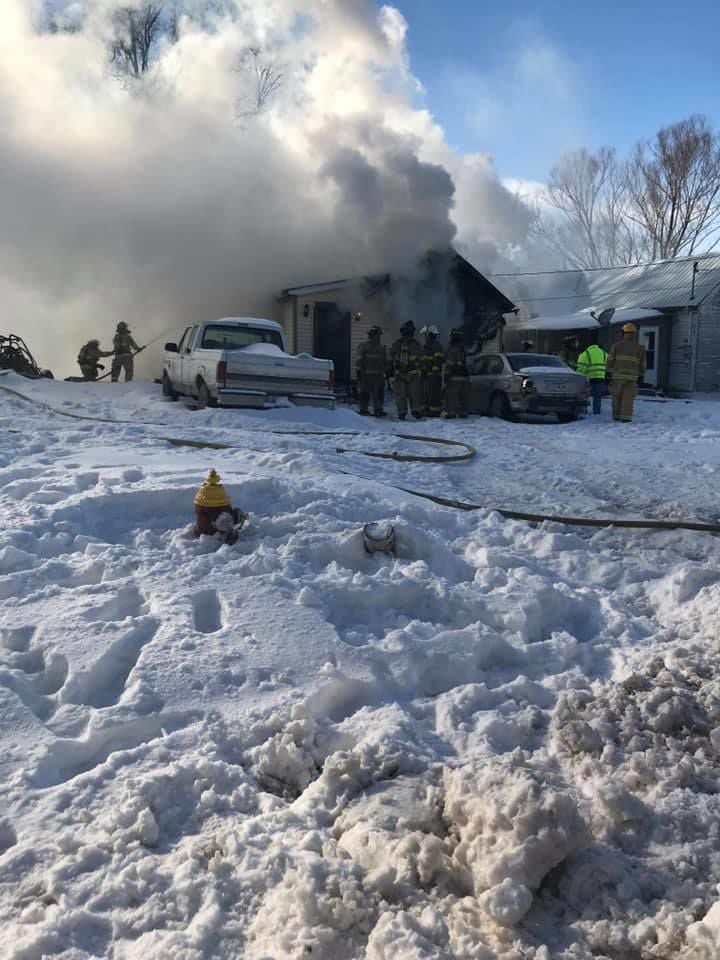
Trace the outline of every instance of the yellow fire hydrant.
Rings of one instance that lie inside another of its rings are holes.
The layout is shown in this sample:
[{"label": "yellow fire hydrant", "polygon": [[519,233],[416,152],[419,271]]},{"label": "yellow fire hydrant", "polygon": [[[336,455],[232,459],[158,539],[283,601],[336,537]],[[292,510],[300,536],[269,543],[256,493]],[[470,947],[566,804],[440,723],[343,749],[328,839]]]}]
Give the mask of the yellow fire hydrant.
[{"label": "yellow fire hydrant", "polygon": [[233,507],[216,471],[211,469],[206,479],[195,495],[194,502],[196,521],[194,528],[195,536],[207,535],[219,537],[224,542],[230,544],[235,543],[238,538],[238,534],[248,516],[238,509]]}]

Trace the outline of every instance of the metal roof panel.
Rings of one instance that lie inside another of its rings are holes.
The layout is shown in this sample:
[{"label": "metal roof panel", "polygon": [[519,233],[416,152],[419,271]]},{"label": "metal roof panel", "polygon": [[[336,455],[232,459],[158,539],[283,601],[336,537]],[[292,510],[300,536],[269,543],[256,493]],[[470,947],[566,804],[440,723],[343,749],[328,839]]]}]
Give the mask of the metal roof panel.
[{"label": "metal roof panel", "polygon": [[[620,309],[644,308],[662,310],[675,309],[699,304],[720,285],[720,253],[612,268],[517,274],[494,275],[490,278],[504,293],[520,307],[519,320],[525,322],[534,316],[568,315],[592,307],[598,312],[609,307]],[[693,274],[695,262],[698,266],[693,291]]]}]

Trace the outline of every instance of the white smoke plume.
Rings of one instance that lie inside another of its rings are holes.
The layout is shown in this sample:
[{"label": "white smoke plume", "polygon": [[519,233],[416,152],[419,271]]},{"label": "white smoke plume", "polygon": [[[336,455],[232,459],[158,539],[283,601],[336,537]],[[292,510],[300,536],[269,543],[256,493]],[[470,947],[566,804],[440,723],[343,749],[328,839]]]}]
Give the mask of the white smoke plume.
[{"label": "white smoke plume", "polygon": [[[500,184],[488,158],[456,156],[446,145],[441,130],[426,112],[412,105],[418,88],[408,66],[404,20],[396,9],[356,0],[165,0],[178,14],[175,38],[160,44],[150,69],[140,80],[119,78],[108,57],[116,11],[140,0],[55,0],[54,23],[74,30],[48,31],[48,6],[39,0],[3,0],[0,10],[0,331],[25,334],[42,362],[68,374],[80,344],[95,335],[107,346],[117,321],[127,319],[140,343],[196,319],[232,313],[268,315],[273,293],[293,284],[409,268],[424,252],[457,243],[482,269],[492,266],[505,249],[524,239],[528,211]],[[242,106],[254,97],[251,49],[283,79],[259,115],[249,116]]]}]

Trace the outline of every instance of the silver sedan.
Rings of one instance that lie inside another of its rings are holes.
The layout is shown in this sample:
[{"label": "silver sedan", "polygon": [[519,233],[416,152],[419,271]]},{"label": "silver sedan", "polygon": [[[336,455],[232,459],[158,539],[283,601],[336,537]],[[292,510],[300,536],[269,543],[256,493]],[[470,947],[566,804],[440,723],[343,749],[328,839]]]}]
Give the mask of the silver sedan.
[{"label": "silver sedan", "polygon": [[470,380],[469,391],[469,405],[471,411],[509,419],[528,414],[555,414],[561,422],[571,422],[588,408],[589,383],[585,376],[575,372],[556,356],[532,353],[503,353],[480,355],[469,359]]}]

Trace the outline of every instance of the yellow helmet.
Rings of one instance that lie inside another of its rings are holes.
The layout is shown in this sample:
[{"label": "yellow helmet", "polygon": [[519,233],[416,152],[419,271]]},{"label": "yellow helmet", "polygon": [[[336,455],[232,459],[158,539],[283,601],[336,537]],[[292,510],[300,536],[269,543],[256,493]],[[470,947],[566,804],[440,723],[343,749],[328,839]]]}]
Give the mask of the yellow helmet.
[{"label": "yellow helmet", "polygon": [[622,328],[622,333],[629,333],[633,334],[637,333],[637,328],[635,324],[631,323],[626,323]]}]

